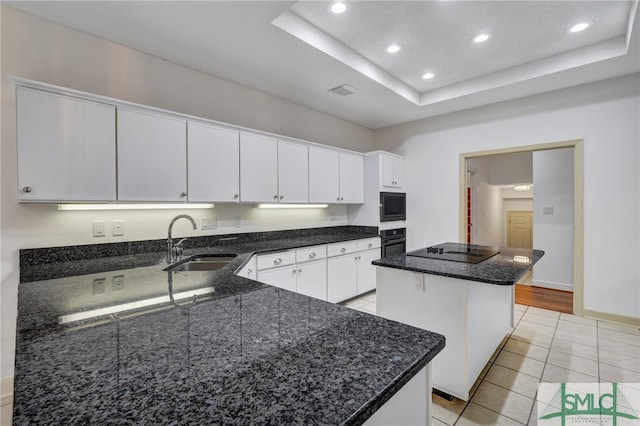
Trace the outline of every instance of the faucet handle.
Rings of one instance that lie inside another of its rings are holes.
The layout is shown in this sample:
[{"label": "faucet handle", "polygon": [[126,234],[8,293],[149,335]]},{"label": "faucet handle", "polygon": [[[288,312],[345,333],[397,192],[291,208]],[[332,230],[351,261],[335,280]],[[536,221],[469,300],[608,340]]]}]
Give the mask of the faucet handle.
[{"label": "faucet handle", "polygon": [[180,247],[181,249],[181,245],[189,238],[184,238],[182,239],[178,242],[173,245],[175,247]]}]

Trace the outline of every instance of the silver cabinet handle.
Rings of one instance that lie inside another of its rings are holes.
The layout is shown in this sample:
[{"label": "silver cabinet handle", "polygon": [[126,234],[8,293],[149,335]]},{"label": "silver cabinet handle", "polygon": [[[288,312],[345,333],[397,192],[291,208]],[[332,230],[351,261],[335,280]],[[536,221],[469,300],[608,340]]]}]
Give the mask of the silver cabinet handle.
[{"label": "silver cabinet handle", "polygon": [[346,251],[346,247],[345,249],[344,247],[340,249],[341,254],[342,253],[345,253]]},{"label": "silver cabinet handle", "polygon": [[368,248],[372,248],[373,244],[372,243],[368,243]]},{"label": "silver cabinet handle", "polygon": [[343,201],[345,199],[342,197],[340,197],[340,201]]},{"label": "silver cabinet handle", "polygon": [[340,201],[340,197],[336,197],[338,198],[335,200]]},{"label": "silver cabinet handle", "polygon": [[280,258],[276,259],[272,262],[276,265],[279,265],[282,261],[282,259]]},{"label": "silver cabinet handle", "polygon": [[181,198],[185,198],[187,196],[187,192],[182,192],[180,195]]},{"label": "silver cabinet handle", "polygon": [[278,195],[274,195],[273,199],[276,200],[278,199]]},{"label": "silver cabinet handle", "polygon": [[279,198],[281,201],[284,197],[284,195],[280,195]]},{"label": "silver cabinet handle", "polygon": [[298,271],[294,269],[293,271],[292,269],[292,274],[296,274],[297,272]]},{"label": "silver cabinet handle", "polygon": [[298,273],[301,273],[302,271],[302,269],[298,269]]},{"label": "silver cabinet handle", "polygon": [[252,269],[248,269],[247,272],[247,274],[252,274],[253,273]]},{"label": "silver cabinet handle", "polygon": [[32,188],[28,186],[25,186],[22,190],[24,191],[22,192],[28,193],[32,192]]},{"label": "silver cabinet handle", "polygon": [[316,257],[316,253],[314,252],[311,253],[307,256],[311,259],[315,258]]},{"label": "silver cabinet handle", "polygon": [[237,199],[239,198],[239,194],[234,194],[234,197],[232,198]]}]

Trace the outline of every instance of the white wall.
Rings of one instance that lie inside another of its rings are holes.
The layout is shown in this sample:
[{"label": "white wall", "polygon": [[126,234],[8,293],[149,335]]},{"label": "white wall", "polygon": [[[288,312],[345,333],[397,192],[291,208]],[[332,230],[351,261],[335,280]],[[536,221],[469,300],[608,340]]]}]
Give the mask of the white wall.
[{"label": "white wall", "polygon": [[[131,212],[59,212],[51,205],[18,205],[17,198],[15,99],[7,81],[8,76],[13,75],[88,92],[315,142],[364,152],[373,150],[373,133],[369,129],[236,84],[177,65],[16,11],[3,5],[1,16],[2,97],[1,182],[1,232],[2,237],[0,302],[1,310],[1,348],[0,377],[5,378],[13,375],[18,274],[18,249],[25,248],[165,238],[168,224],[177,211]],[[199,235],[347,224],[346,206],[336,206],[326,210],[292,211],[287,212],[258,210],[251,207],[218,205],[211,211],[191,211],[194,217],[219,217],[218,229],[212,232],[190,231],[186,222],[176,224],[175,235]],[[95,219],[105,219],[109,233],[111,219],[125,219],[125,236],[96,239],[91,236],[91,222]],[[243,228],[234,227],[234,216],[243,217]]]},{"label": "white wall", "polygon": [[407,204],[408,249],[416,249],[428,242],[459,241],[459,156],[464,153],[576,139],[584,139],[584,248],[585,252],[584,279],[584,309],[640,318],[640,224],[640,176],[639,172],[640,118],[640,73],[624,77],[419,121],[377,130],[374,134],[377,148],[406,155],[407,194],[419,200]]},{"label": "white wall", "polygon": [[[502,214],[503,206],[500,187],[490,184],[491,175],[492,171],[491,164],[492,159],[487,157],[475,158],[467,160],[467,170],[475,170],[474,177],[474,185],[472,185],[472,243],[484,245],[502,245],[503,237],[503,219]],[[434,241],[433,244],[444,241]]]},{"label": "white wall", "polygon": [[510,185],[522,183],[533,183],[532,156],[532,152],[522,152],[520,153],[513,153],[497,155],[489,157],[489,183],[493,185]]},{"label": "white wall", "polygon": [[[547,259],[534,267],[533,280],[533,285],[564,290],[573,290],[573,262],[574,182],[573,147],[544,151],[533,152],[534,194],[534,223],[533,236],[534,246],[545,250]],[[553,208],[553,214],[545,214],[544,207]]]}]

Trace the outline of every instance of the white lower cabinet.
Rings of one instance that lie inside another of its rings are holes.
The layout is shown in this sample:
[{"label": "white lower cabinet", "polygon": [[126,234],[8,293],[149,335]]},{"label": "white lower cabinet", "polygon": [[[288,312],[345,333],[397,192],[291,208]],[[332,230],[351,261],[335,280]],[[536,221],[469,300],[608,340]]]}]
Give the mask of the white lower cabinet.
[{"label": "white lower cabinet", "polygon": [[253,280],[257,280],[257,256],[252,256],[236,273],[236,275]]},{"label": "white lower cabinet", "polygon": [[380,259],[381,255],[380,248],[377,248],[358,253],[357,266],[357,294],[362,294],[376,289],[376,267],[370,263],[375,260]]},{"label": "white lower cabinet", "polygon": [[326,257],[327,249],[325,245],[296,249],[297,281],[297,291],[298,293],[324,300],[327,300],[327,274]]},{"label": "white lower cabinet", "polygon": [[327,276],[328,280],[327,293],[327,301],[335,303],[357,296],[357,270],[355,254],[349,254],[328,259],[327,266]]},{"label": "white lower cabinet", "polygon": [[296,291],[296,275],[297,269],[296,265],[288,265],[288,266],[258,271],[258,281],[291,291]]},{"label": "white lower cabinet", "polygon": [[[380,258],[380,237],[370,238],[319,246],[307,247],[288,251],[255,256],[237,272],[238,275],[309,296],[335,303],[340,302],[372,290],[376,288],[376,269],[370,262]],[[248,273],[252,268],[257,271],[257,276],[252,276]]]},{"label": "white lower cabinet", "polygon": [[313,262],[308,262],[298,265],[297,266],[297,287],[296,291],[301,294],[323,300],[327,300],[327,274],[326,259]]}]

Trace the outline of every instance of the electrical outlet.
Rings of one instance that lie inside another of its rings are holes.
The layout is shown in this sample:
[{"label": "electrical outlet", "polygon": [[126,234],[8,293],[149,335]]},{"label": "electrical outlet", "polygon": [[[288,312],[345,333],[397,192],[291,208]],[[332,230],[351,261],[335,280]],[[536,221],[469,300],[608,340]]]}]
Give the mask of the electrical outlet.
[{"label": "electrical outlet", "polygon": [[113,220],[112,223],[112,235],[115,236],[123,236],[124,234],[124,221],[122,220]]},{"label": "electrical outlet", "polygon": [[544,206],[543,209],[543,215],[553,215],[554,213],[554,206]]},{"label": "electrical outlet", "polygon": [[423,274],[418,273],[414,273],[413,276],[413,284],[414,290],[419,292],[423,292],[425,291]]},{"label": "electrical outlet", "polygon": [[105,293],[106,291],[106,279],[104,278],[95,278],[93,282],[93,294],[96,295],[100,295]]},{"label": "electrical outlet", "polygon": [[113,291],[120,291],[124,289],[124,275],[117,275],[112,277],[112,287]]},{"label": "electrical outlet", "polygon": [[104,237],[105,235],[105,227],[104,220],[94,220],[93,223],[93,236],[96,237]]},{"label": "electrical outlet", "polygon": [[205,230],[216,229],[217,227],[217,218],[213,218],[209,217],[210,218],[200,218],[200,228],[201,230]]}]

